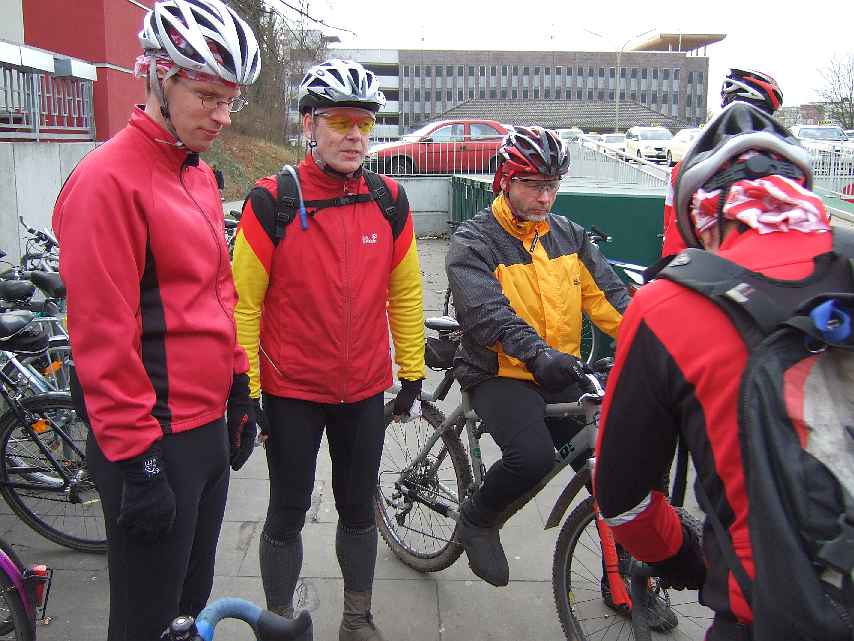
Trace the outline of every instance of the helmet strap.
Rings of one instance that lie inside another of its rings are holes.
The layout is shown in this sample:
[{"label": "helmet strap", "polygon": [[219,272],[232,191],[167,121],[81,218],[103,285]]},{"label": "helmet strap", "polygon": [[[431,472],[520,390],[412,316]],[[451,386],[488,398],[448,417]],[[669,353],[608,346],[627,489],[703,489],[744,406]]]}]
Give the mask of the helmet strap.
[{"label": "helmet strap", "polygon": [[155,57],[153,55],[149,57],[149,66],[148,75],[149,85],[151,90],[157,98],[160,104],[160,112],[163,118],[167,130],[176,140],[176,147],[183,147],[184,145],[172,123],[167,99],[165,91],[165,83],[168,79],[177,74],[179,70],[177,66],[172,68],[164,77],[162,80],[158,77]]}]

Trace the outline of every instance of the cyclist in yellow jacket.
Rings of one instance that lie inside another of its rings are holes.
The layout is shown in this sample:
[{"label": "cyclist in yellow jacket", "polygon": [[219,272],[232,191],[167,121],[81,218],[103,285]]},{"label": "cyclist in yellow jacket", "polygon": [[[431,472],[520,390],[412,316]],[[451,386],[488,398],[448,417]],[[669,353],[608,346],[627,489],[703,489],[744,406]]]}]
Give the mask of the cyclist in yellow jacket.
[{"label": "cyclist in yellow jacket", "polygon": [[553,468],[556,446],[567,442],[581,427],[571,419],[545,420],[544,405],[550,403],[576,400],[580,394],[579,382],[583,375],[579,362],[582,311],[605,333],[615,338],[629,299],[628,291],[580,225],[550,213],[563,175],[568,171],[570,155],[556,133],[539,127],[519,127],[509,133],[499,149],[500,162],[494,178],[493,191],[497,195],[490,208],[460,226],[451,240],[446,266],[458,320],[464,332],[455,360],[455,376],[471,396],[472,404],[502,451],[502,457],[486,474],[483,486],[462,507],[458,533],[474,573],[496,587],[509,582],[509,567],[497,532],[500,515],[511,503],[532,488]]},{"label": "cyclist in yellow jacket", "polygon": [[239,297],[236,312],[239,340],[249,356],[252,398],[262,395],[270,482],[270,502],[260,544],[260,565],[268,608],[283,615],[292,615],[292,598],[302,565],[302,531],[313,488],[317,453],[325,427],[333,466],[333,488],[339,520],[335,546],[344,581],[344,614],[339,633],[340,641],[382,641],[382,636],[370,617],[371,598],[377,543],[373,500],[384,437],[383,392],[393,384],[388,334],[390,324],[402,388],[394,402],[395,415],[407,414],[420,391],[424,370],[424,327],[421,275],[410,210],[404,189],[390,178],[369,176],[387,191],[394,206],[381,209],[362,168],[369,135],[384,99],[374,74],[354,61],[331,60],[311,68],[301,83],[299,105],[310,152],[296,170],[300,190],[293,190],[310,215],[298,216],[287,226],[281,222],[277,176],[260,179],[246,201],[234,249],[234,278]]}]

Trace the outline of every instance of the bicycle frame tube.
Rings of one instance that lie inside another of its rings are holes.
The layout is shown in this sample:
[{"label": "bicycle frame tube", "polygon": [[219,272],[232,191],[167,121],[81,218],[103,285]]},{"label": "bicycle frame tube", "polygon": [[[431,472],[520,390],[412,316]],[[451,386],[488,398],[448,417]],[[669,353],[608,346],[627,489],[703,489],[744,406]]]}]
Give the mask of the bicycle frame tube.
[{"label": "bicycle frame tube", "polygon": [[3,369],[5,370],[6,366],[10,366],[17,370],[35,390],[42,393],[51,391],[51,388],[42,376],[36,375],[33,371],[22,364],[14,353],[10,352],[3,352],[4,356],[8,359]]},{"label": "bicycle frame tube", "polygon": [[24,585],[24,580],[20,572],[14,562],[0,549],[0,569],[11,581],[21,599],[28,617],[28,621],[32,621],[35,617],[35,613]]}]

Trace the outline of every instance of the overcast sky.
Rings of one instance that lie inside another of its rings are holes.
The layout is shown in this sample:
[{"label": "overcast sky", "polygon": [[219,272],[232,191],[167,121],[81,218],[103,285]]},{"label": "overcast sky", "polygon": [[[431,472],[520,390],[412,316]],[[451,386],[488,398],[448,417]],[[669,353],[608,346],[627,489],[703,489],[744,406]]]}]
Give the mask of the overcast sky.
[{"label": "overcast sky", "polygon": [[[344,48],[373,48],[616,51],[630,38],[643,32],[724,33],[727,39],[706,49],[710,61],[709,108],[719,108],[717,87],[730,65],[764,70],[776,78],[784,91],[784,105],[795,105],[819,99],[815,91],[824,85],[819,72],[834,55],[840,57],[854,53],[854,0],[825,0],[821,2],[790,3],[783,0],[713,0],[706,2],[662,0],[600,0],[593,2],[546,0],[521,1],[451,0],[361,0],[312,0],[307,12],[333,25],[352,29],[356,34],[326,29],[326,33],[340,36]],[[648,38],[651,34],[630,42],[626,49]],[[603,35],[605,39],[588,34],[585,29]]]}]

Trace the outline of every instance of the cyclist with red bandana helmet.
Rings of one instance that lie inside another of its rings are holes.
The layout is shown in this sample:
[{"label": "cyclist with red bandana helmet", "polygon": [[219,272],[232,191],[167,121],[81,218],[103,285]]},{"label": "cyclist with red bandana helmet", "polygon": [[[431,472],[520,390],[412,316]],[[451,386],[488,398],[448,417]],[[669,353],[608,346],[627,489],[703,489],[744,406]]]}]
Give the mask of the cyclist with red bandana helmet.
[{"label": "cyclist with red bandana helmet", "polygon": [[[760,71],[731,68],[725,78],[721,90],[721,107],[737,101],[749,103],[772,115],[781,108],[783,101],[783,94],[777,82],[769,75]],[[681,169],[681,163],[673,167],[665,199],[664,214],[664,235],[662,251],[662,257],[675,255],[685,248],[681,236],[676,229],[672,199],[674,186]]]},{"label": "cyclist with red bandana helmet", "polygon": [[88,416],[87,464],[100,494],[106,527],[110,592],[108,641],[155,640],[177,614],[197,615],[211,594],[216,549],[228,491],[229,465],[237,471],[253,452],[256,431],[244,350],[237,344],[233,314],[236,298],[223,231],[223,211],[213,171],[200,158],[245,103],[240,88],[255,81],[260,70],[259,50],[252,29],[220,0],[163,0],[154,4],[143,20],[139,41],[143,51],[135,63],[136,76],[145,78],[146,102],[134,108],[127,126],[83,159],[65,184],[54,208],[53,223],[62,253],[61,274],[68,291],[68,326],[75,353],[74,397],[80,416]]},{"label": "cyclist with red bandana helmet", "polygon": [[472,404],[502,451],[502,458],[488,470],[482,487],[462,507],[457,534],[475,574],[495,586],[508,585],[509,567],[498,534],[502,512],[514,501],[535,486],[553,467],[555,447],[563,445],[583,427],[572,419],[544,419],[544,404],[578,400],[583,373],[579,363],[582,314],[586,314],[600,329],[615,338],[629,297],[625,287],[581,226],[552,211],[562,176],[568,172],[570,158],[566,147],[555,132],[539,127],[518,127],[508,133],[499,149],[499,163],[493,182],[494,199],[491,206],[458,227],[452,238],[445,265],[458,319],[464,333],[455,360],[455,374],[463,389],[470,393]]},{"label": "cyclist with red bandana helmet", "polygon": [[[669,280],[659,279],[638,290],[625,316],[598,433],[594,493],[614,536],[636,559],[655,564],[664,582],[677,588],[700,589],[701,602],[716,611],[707,639],[714,641],[750,639],[753,614],[730,569],[714,528],[707,524],[702,546],[705,562],[695,533],[685,525],[654,484],[671,463],[677,437],[687,444],[703,488],[741,562],[752,577],[755,563],[748,528],[750,508],[739,440],[740,383],[749,359],[748,350],[726,313],[712,301]],[[774,280],[806,282],[817,270],[815,258],[832,250],[829,217],[820,197],[812,192],[812,173],[808,154],[784,127],[763,110],[739,100],[726,106],[707,126],[685,158],[675,189],[676,228],[685,246],[709,251]],[[637,465],[639,450],[643,452],[644,466]]]}]

